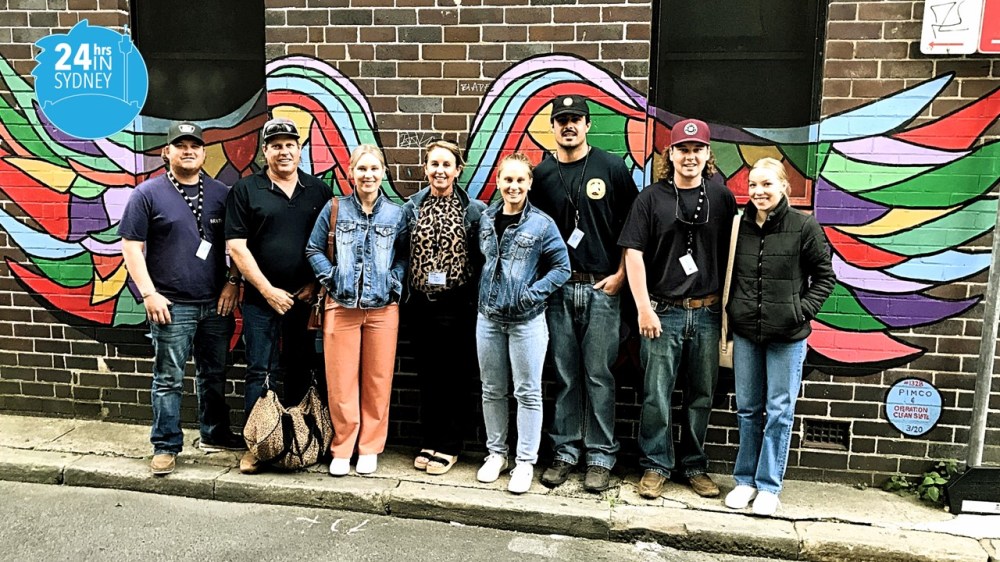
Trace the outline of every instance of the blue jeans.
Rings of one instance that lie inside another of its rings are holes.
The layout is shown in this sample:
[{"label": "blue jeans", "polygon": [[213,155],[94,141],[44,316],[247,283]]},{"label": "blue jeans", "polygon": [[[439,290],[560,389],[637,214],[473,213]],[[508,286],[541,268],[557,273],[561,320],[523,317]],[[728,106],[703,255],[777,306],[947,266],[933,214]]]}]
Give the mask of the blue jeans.
[{"label": "blue jeans", "polygon": [[[653,470],[668,478],[674,469],[677,457],[685,478],[707,472],[708,460],[704,446],[718,372],[719,352],[718,348],[721,328],[721,303],[710,306],[691,310],[662,303],[655,309],[661,322],[662,334],[654,339],[643,337],[641,341],[641,356],[645,372],[644,397],[640,420],[639,443],[643,456],[639,463],[645,470]],[[684,401],[680,419],[681,431],[678,453],[675,457],[672,435],[672,397],[677,379],[681,376]]]},{"label": "blue jeans", "polygon": [[610,369],[618,354],[620,321],[619,296],[606,294],[589,283],[567,282],[548,298],[546,315],[558,389],[550,436],[553,442],[554,458],[575,465],[584,449],[586,454],[586,464],[613,469],[620,446],[614,435],[615,411],[615,381]]},{"label": "blue jeans", "polygon": [[150,332],[154,353],[152,396],[153,419],[150,439],[156,454],[182,452],[183,436],[180,425],[180,416],[184,370],[193,348],[196,374],[196,391],[199,407],[200,434],[202,439],[221,441],[230,433],[229,410],[225,400],[225,372],[227,353],[234,328],[233,316],[218,316],[215,302],[209,304],[193,305],[176,303],[170,306],[171,322],[165,325],[151,323]]},{"label": "blue jeans", "polygon": [[780,493],[786,467],[794,418],[795,401],[798,395],[807,348],[806,341],[759,343],[734,335],[734,351],[735,392],[739,433],[739,448],[734,468],[734,479],[738,485],[745,485],[776,494]]},{"label": "blue jeans", "polygon": [[[311,309],[307,303],[298,301],[282,316],[269,306],[246,302],[242,304],[243,324],[243,335],[246,351],[245,399],[244,406],[247,417],[259,397],[263,394],[266,380],[268,388],[274,391],[285,406],[296,405],[305,395],[313,381],[313,372],[321,368],[315,345],[316,334],[306,329],[308,315]],[[325,391],[319,388],[322,396]]]},{"label": "blue jeans", "polygon": [[535,464],[541,439],[542,415],[541,379],[548,339],[548,332],[543,314],[525,322],[507,323],[491,320],[480,314],[477,320],[477,347],[482,384],[482,400],[488,450],[493,453],[507,456],[508,409],[510,380],[513,380],[514,396],[517,402],[517,433],[516,462]]}]

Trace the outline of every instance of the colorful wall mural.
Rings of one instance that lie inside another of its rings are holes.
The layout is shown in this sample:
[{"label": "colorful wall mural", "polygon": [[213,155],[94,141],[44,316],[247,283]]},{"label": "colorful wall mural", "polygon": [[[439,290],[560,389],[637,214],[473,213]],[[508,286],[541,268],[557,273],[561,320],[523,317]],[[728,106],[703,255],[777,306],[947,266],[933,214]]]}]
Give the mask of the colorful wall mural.
[{"label": "colorful wall mural", "polygon": [[[834,375],[863,375],[906,364],[925,352],[899,333],[958,316],[980,301],[980,294],[956,300],[939,296],[946,287],[986,271],[991,261],[980,240],[994,229],[997,201],[988,195],[1000,179],[1000,141],[980,142],[985,132],[1000,116],[1000,88],[949,115],[915,125],[925,108],[945,89],[952,77],[945,74],[862,107],[789,130],[744,128],[728,124],[712,124],[713,148],[722,177],[741,200],[745,200],[748,165],[765,155],[783,159],[792,177],[792,202],[813,212],[827,231],[839,283],[813,324],[808,363]],[[160,154],[167,122],[143,117],[132,128],[105,140],[81,141],[64,136],[43,119],[29,85],[1,58],[0,76],[14,96],[0,101],[0,189],[20,212],[0,211],[0,226],[28,262],[5,258],[13,276],[40,302],[86,323],[114,326],[141,324],[145,315],[123,266],[116,224],[133,186],[164,170]],[[459,180],[473,196],[489,201],[495,194],[495,165],[504,154],[520,149],[536,161],[555,146],[549,125],[548,104],[557,94],[576,93],[590,98],[593,120],[591,143],[623,156],[639,186],[651,183],[658,154],[679,116],[648,104],[646,98],[622,80],[576,56],[548,55],[523,60],[496,78],[484,96],[467,141],[467,165]],[[365,96],[350,79],[322,60],[298,56],[273,60],[267,67],[267,90],[231,114],[203,123],[207,135],[207,172],[229,183],[260,168],[258,131],[268,113],[292,118],[308,136],[304,139],[303,168],[350,194],[345,168],[350,150],[361,143],[379,144],[377,121]],[[402,199],[389,177],[383,187],[391,197]]]}]

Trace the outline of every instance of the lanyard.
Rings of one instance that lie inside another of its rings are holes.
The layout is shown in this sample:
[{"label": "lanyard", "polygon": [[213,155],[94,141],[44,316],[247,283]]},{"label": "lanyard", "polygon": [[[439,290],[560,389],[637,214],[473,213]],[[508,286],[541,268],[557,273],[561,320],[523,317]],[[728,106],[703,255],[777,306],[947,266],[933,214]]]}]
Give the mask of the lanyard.
[{"label": "lanyard", "polygon": [[590,152],[590,148],[588,147],[587,153],[584,159],[583,168],[580,178],[580,182],[576,194],[575,199],[571,191],[571,188],[567,185],[561,169],[561,165],[557,155],[556,159],[557,171],[560,178],[560,182],[575,213],[574,230],[578,227],[580,219],[580,199],[583,187],[586,180],[586,171]]},{"label": "lanyard", "polygon": [[198,181],[198,190],[197,194],[193,199],[188,197],[179,183],[171,171],[167,171],[167,175],[172,184],[188,205],[194,215],[201,240],[207,240],[202,222],[204,195],[204,190],[202,174],[199,172]]},{"label": "lanyard", "polygon": [[[679,221],[687,227],[685,229],[687,234],[686,241],[687,251],[688,255],[693,254],[694,227],[707,223],[708,217],[708,207],[706,204],[706,193],[704,180],[702,180],[699,189],[698,201],[694,213],[689,218],[689,211],[684,203],[679,190],[673,182],[670,182],[675,192],[676,201],[675,214],[675,219]],[[706,216],[705,223],[700,223],[699,220],[703,205],[706,207]]]}]

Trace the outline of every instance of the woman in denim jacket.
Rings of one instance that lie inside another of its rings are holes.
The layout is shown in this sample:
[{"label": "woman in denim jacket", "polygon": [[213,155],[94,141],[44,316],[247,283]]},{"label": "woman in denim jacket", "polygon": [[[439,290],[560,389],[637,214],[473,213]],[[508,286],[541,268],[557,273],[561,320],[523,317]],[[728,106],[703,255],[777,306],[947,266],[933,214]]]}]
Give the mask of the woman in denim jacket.
[{"label": "woman in denim jacket", "polygon": [[548,339],[548,332],[544,314],[546,298],[570,278],[569,253],[552,218],[526,203],[532,180],[532,167],[525,155],[514,153],[504,158],[499,165],[496,182],[503,198],[489,207],[481,216],[479,232],[479,246],[485,261],[479,284],[479,298],[476,337],[483,392],[482,399],[489,454],[476,476],[480,482],[494,482],[507,467],[507,442],[509,381],[513,380],[517,409],[517,431],[516,463],[507,489],[513,493],[525,493],[530,487],[541,437],[542,414],[541,377]]},{"label": "woman in denim jacket", "polygon": [[388,414],[399,321],[399,306],[407,263],[407,233],[401,207],[382,194],[380,188],[385,172],[384,156],[374,145],[360,145],[351,154],[349,174],[355,188],[352,195],[340,197],[335,230],[335,265],[327,257],[331,204],[327,204],[320,213],[306,248],[306,255],[319,281],[327,290],[323,335],[329,405],[335,434],[331,446],[330,475],[339,476],[349,473],[351,456],[358,451],[357,474],[371,474],[377,469],[377,455],[383,451],[388,431]]}]

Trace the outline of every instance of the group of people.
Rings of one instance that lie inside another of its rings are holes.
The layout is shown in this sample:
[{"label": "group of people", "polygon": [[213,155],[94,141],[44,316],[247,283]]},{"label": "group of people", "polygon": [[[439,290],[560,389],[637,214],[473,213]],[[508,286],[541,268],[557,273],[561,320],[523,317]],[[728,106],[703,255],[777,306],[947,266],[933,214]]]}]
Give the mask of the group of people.
[{"label": "group of people", "polygon": [[[163,152],[168,171],[136,187],[119,227],[126,264],[146,309],[154,348],[152,472],[159,475],[171,473],[182,444],[179,416],[184,363],[194,351],[202,449],[243,449],[242,439],[230,431],[224,395],[226,351],[241,283],[247,368],[245,414],[266,387],[275,390],[286,404],[297,403],[315,382],[309,374],[322,369],[333,428],[330,475],[363,474],[374,473],[386,442],[400,313],[411,326],[423,436],[413,467],[437,476],[453,468],[461,451],[470,377],[479,370],[487,453],[476,479],[492,483],[509,470],[508,491],[526,493],[534,480],[543,429],[541,378],[547,354],[554,366],[556,393],[550,432],[553,460],[538,479],[547,487],[559,487],[582,462],[586,491],[607,490],[620,446],[615,436],[615,381],[612,371],[619,349],[623,290],[628,286],[637,309],[644,388],[639,431],[642,497],[659,498],[669,478],[680,478],[702,497],[721,494],[709,475],[705,442],[718,370],[723,292],[732,232],[737,232],[728,310],[732,326],[740,445],[726,506],[769,516],[777,510],[810,325],[836,281],[823,232],[812,216],[789,207],[785,165],[767,157],[754,164],[749,176],[749,200],[740,219],[735,196],[716,179],[708,125],[692,118],[673,125],[659,181],[640,191],[622,159],[588,143],[590,104],[582,96],[566,95],[552,101],[550,121],[556,149],[535,166],[520,152],[505,156],[494,170],[499,199],[488,206],[455,185],[464,163],[459,146],[439,139],[424,147],[423,164],[428,185],[399,206],[381,191],[387,163],[378,147],[362,144],[352,152],[346,173],[354,189],[334,199],[329,186],[299,169],[300,138],[295,122],[279,118],[268,121],[261,132],[266,167],[228,188],[201,172],[205,157],[203,130],[188,121],[172,125]],[[325,294],[322,335],[324,366],[317,365],[306,323],[311,303],[320,288]],[[682,389],[679,446],[674,446],[673,392]],[[509,454],[509,395],[515,398],[516,445]],[[256,473],[262,465],[248,450],[240,461],[241,472]]]}]

